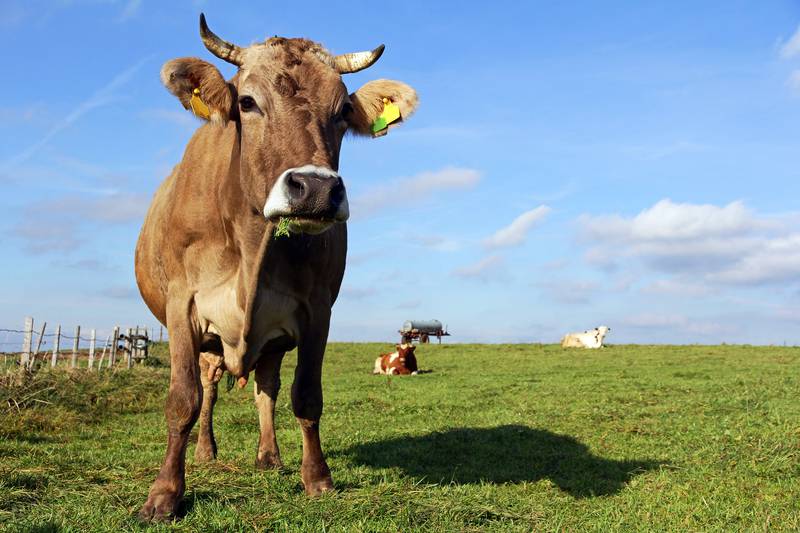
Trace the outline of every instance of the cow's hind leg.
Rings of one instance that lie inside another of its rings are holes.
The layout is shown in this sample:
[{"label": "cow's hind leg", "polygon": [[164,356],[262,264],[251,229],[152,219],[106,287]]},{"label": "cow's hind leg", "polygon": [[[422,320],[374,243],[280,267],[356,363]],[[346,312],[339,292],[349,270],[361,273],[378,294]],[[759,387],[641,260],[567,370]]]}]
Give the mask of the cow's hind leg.
[{"label": "cow's hind leg", "polygon": [[199,425],[198,438],[194,456],[196,462],[205,462],[215,459],[217,455],[217,447],[213,430],[213,411],[218,395],[218,383],[223,373],[222,364],[223,360],[221,355],[209,352],[201,352],[199,361],[200,371],[200,377],[203,389],[203,399],[199,419]]},{"label": "cow's hind leg", "polygon": [[170,331],[170,354],[171,358],[170,385],[165,410],[168,429],[168,441],[165,456],[160,470],[149,492],[148,498],[139,514],[139,518],[144,521],[172,519],[175,515],[185,490],[185,454],[190,432],[199,415],[202,399],[202,390],[199,373],[199,337],[192,328],[189,317],[187,300],[179,301],[171,300],[167,306],[167,321]]},{"label": "cow's hind leg", "polygon": [[329,317],[324,317],[324,329],[306,332],[298,346],[298,362],[292,387],[292,402],[293,410],[302,430],[303,446],[301,477],[306,493],[312,497],[333,489],[331,474],[322,452],[319,434],[319,427],[323,404],[321,381],[322,364],[327,338]]},{"label": "cow's hind leg", "polygon": [[280,370],[284,352],[262,354],[255,368],[254,396],[259,418],[260,433],[255,467],[266,469],[283,467],[275,433],[274,422],[274,415],[276,399],[281,385],[280,378]]}]

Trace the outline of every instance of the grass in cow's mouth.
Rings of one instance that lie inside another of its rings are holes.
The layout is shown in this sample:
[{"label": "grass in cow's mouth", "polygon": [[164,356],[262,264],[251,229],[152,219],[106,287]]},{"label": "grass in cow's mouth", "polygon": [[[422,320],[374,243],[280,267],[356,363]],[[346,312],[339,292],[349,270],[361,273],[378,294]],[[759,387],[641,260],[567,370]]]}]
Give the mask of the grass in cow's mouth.
[{"label": "grass in cow's mouth", "polygon": [[294,217],[280,217],[276,223],[275,230],[273,234],[273,238],[289,237],[293,233],[309,233],[313,234],[325,229],[336,221],[329,218],[317,218],[292,216]]},{"label": "grass in cow's mouth", "polygon": [[275,229],[274,238],[287,237],[291,235],[290,228],[289,230],[292,219],[289,217],[280,217]]},{"label": "grass in cow's mouth", "polygon": [[[800,405],[797,401],[800,348],[731,346],[611,346],[602,350],[564,350],[554,345],[422,345],[416,350],[420,366],[431,373],[401,378],[370,375],[375,356],[389,350],[390,344],[330,343],[325,358],[323,444],[338,492],[309,501],[299,483],[301,439],[289,398],[296,353],[287,354],[281,374],[284,385],[276,405],[276,426],[286,472],[253,469],[258,427],[251,380],[245,389],[221,390],[213,423],[220,451],[216,463],[194,462],[194,437],[187,453],[186,515],[174,524],[153,526],[151,530],[222,531],[701,531],[800,530],[800,465]],[[163,457],[166,431],[163,406],[170,378],[165,344],[150,351],[164,365],[105,373],[44,369],[20,385],[10,378],[0,383],[0,531],[95,531],[140,530],[135,518]]]}]

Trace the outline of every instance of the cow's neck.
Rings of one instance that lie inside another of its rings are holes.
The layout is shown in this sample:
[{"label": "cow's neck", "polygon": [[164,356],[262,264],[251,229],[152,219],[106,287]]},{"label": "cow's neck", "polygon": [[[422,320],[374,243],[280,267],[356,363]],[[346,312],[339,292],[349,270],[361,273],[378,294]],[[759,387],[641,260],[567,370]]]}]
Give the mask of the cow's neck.
[{"label": "cow's neck", "polygon": [[[246,340],[252,321],[252,311],[258,288],[259,276],[273,228],[271,223],[265,220],[262,213],[251,206],[246,189],[242,182],[241,171],[240,136],[237,130],[231,145],[229,167],[218,190],[219,198],[226,241],[235,248],[240,257],[239,268],[236,281],[236,290],[238,306],[244,311],[244,322],[242,342]],[[247,348],[242,346],[242,351]]]}]

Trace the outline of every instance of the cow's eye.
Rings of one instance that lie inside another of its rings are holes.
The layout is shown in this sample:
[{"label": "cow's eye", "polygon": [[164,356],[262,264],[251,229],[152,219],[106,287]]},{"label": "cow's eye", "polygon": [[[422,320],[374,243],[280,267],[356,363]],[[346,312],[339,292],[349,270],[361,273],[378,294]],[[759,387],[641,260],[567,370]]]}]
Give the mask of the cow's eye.
[{"label": "cow's eye", "polygon": [[349,117],[353,110],[351,103],[345,102],[340,111],[336,117],[336,122],[343,121],[348,121]]},{"label": "cow's eye", "polygon": [[239,99],[239,103],[241,110],[245,112],[254,110],[257,106],[255,101],[252,97],[248,96],[241,96]]}]

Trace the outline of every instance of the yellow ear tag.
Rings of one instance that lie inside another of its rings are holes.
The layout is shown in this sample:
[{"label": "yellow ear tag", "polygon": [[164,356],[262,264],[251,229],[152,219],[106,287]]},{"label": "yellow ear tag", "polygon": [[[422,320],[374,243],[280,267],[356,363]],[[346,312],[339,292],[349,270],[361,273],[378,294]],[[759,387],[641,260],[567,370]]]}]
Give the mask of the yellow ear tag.
[{"label": "yellow ear tag", "polygon": [[208,107],[202,100],[200,97],[200,92],[199,88],[195,88],[189,102],[193,113],[197,116],[207,120],[210,118],[210,111]]},{"label": "yellow ear tag", "polygon": [[378,136],[385,135],[385,131],[390,124],[401,118],[401,115],[399,107],[387,98],[383,98],[384,107],[380,116],[373,122],[371,127],[373,136]]}]

